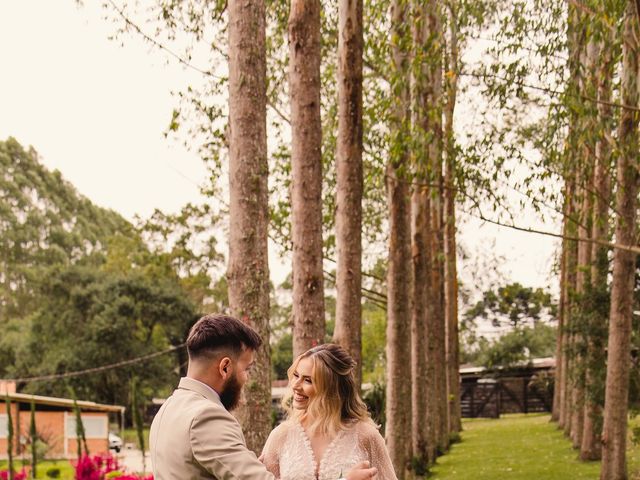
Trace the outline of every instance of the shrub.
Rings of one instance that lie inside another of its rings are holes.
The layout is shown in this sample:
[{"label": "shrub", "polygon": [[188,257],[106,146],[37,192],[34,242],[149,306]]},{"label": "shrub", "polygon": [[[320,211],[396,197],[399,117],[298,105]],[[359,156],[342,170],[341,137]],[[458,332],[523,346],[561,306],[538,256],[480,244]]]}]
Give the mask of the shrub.
[{"label": "shrub", "polygon": [[78,461],[73,464],[75,469],[75,480],[153,480],[152,474],[146,477],[128,473],[118,465],[117,459],[109,453],[104,455],[82,456]]},{"label": "shrub", "polygon": [[60,468],[56,467],[52,467],[48,469],[47,469],[45,473],[48,478],[60,478],[61,472]]},{"label": "shrub", "polygon": [[[13,478],[15,480],[26,480],[27,478],[27,472],[23,469],[19,472],[14,471]],[[5,470],[0,471],[0,480],[8,480],[9,476],[9,470],[5,469]]]},{"label": "shrub", "polygon": [[109,454],[104,455],[93,455],[95,456],[84,455],[73,464],[75,471],[75,480],[104,480],[106,474],[115,471],[119,469],[118,463],[116,458]]}]

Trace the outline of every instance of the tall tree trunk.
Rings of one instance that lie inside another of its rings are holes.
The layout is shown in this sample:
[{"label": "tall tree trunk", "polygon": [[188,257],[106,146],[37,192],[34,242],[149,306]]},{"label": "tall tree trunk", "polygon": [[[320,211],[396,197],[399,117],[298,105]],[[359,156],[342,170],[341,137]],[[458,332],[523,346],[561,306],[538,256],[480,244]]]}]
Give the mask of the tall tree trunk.
[{"label": "tall tree trunk", "polygon": [[[574,300],[576,289],[578,246],[575,240],[565,240],[565,276],[566,282],[563,292],[565,331],[563,339],[564,343],[563,347],[564,353],[563,359],[564,403],[563,407],[564,417],[564,432],[568,437],[571,432],[573,405],[572,400],[574,380],[574,346],[575,312],[576,308]],[[576,179],[573,173],[569,172],[566,179],[565,200],[568,204],[567,236],[572,237],[577,237],[576,206]]]},{"label": "tall tree trunk", "polygon": [[406,0],[394,0],[391,7],[391,37],[392,65],[394,78],[392,95],[394,99],[390,122],[390,127],[392,145],[387,171],[386,183],[389,212],[389,253],[387,277],[387,339],[386,436],[388,450],[399,480],[406,478],[411,452],[411,396],[411,383],[405,380],[407,365],[410,365],[410,296],[412,280],[410,241],[410,218],[409,191],[407,179],[408,158],[409,98],[407,44],[409,40],[407,29],[407,9]]},{"label": "tall tree trunk", "polygon": [[269,332],[269,278],[267,240],[269,212],[268,214],[266,110],[265,0],[229,0],[229,121],[230,127],[229,150],[230,224],[228,278],[230,308],[234,315],[251,325],[262,336],[263,344],[257,353],[256,370],[247,386],[246,404],[237,412],[244,429],[248,447],[257,453],[261,450],[271,429],[271,398]]},{"label": "tall tree trunk", "polygon": [[591,235],[590,231],[592,207],[592,186],[590,166],[583,164],[583,186],[580,190],[580,223],[578,227],[578,237],[584,241],[578,242],[578,260],[576,280],[576,293],[578,297],[579,321],[582,325],[576,325],[576,330],[574,334],[574,362],[575,368],[572,401],[573,406],[571,424],[571,437],[574,448],[580,448],[583,436],[585,393],[585,370],[586,360],[582,353],[588,340],[588,334],[585,330],[587,312],[584,307],[590,288],[590,278],[592,243],[588,241]]},{"label": "tall tree trunk", "polygon": [[[569,70],[570,76],[567,88],[569,92],[567,99],[570,119],[565,164],[565,181],[568,185],[566,190],[571,192],[569,206],[571,218],[567,225],[567,232],[572,238],[579,235],[580,216],[582,201],[581,150],[580,136],[584,133],[579,126],[583,105],[581,88],[582,84],[584,37],[584,28],[581,12],[574,3],[569,2],[568,24],[567,33],[569,52]],[[567,357],[564,431],[574,441],[578,434],[577,429],[582,427],[582,421],[577,422],[577,417],[584,410],[576,406],[582,403],[580,386],[581,371],[577,354],[578,338],[578,312],[576,298],[578,283],[579,242],[572,241],[567,242],[566,267],[566,298],[565,321],[567,333],[565,354]]]},{"label": "tall tree trunk", "polygon": [[446,356],[446,333],[444,299],[445,292],[444,277],[444,233],[443,216],[444,200],[442,122],[442,97],[443,91],[442,70],[443,52],[442,48],[443,40],[441,2],[437,0],[429,0],[427,18],[430,43],[429,48],[430,58],[428,62],[429,78],[431,82],[429,111],[430,133],[429,155],[430,159],[430,174],[434,187],[430,193],[431,223],[429,245],[432,261],[432,276],[429,301],[433,306],[433,315],[427,318],[427,332],[434,344],[434,378],[436,398],[435,409],[437,450],[442,453],[449,448],[449,433]]},{"label": "tall tree trunk", "polygon": [[427,466],[435,457],[434,417],[428,414],[428,407],[430,398],[428,386],[432,383],[436,365],[427,365],[427,355],[424,348],[427,343],[426,327],[427,301],[430,285],[430,261],[427,246],[427,225],[429,206],[427,189],[416,185],[413,190],[411,201],[411,230],[412,242],[411,247],[414,279],[413,284],[411,323],[411,358],[412,388],[412,441],[414,462]]},{"label": "tall tree trunk", "polygon": [[[608,294],[607,282],[608,270],[608,247],[594,243],[592,256],[590,297],[593,307],[590,317],[588,346],[586,359],[585,386],[585,405],[583,435],[580,456],[581,460],[598,460],[601,456],[601,435],[603,399],[599,393],[605,381],[604,339],[606,335],[607,317],[596,308],[602,303]],[[609,241],[609,220],[611,152],[608,138],[611,138],[611,107],[606,103],[610,101],[613,70],[613,48],[614,38],[603,43],[599,53],[600,67],[594,62],[592,74],[594,79],[592,90],[600,102],[596,107],[597,126],[593,129],[597,134],[595,149],[594,194],[594,204],[592,234],[593,240]]]},{"label": "tall tree trunk", "polygon": [[[630,347],[633,294],[636,254],[616,248],[614,252],[610,310],[604,421],[602,441],[603,445],[601,475],[601,480],[627,480],[626,450],[630,357]],[[618,214],[615,231],[616,244],[636,245],[636,216],[638,205],[638,113],[628,108],[622,108],[618,135],[619,151],[617,170],[616,210]],[[628,0],[625,15],[623,41],[623,64],[621,78],[622,104],[636,109],[639,103],[638,93],[639,41],[638,13],[635,0]]]},{"label": "tall tree trunk", "polygon": [[[564,404],[565,398],[566,354],[565,350],[566,328],[566,262],[567,240],[563,238],[561,246],[560,267],[560,283],[559,287],[560,291],[558,313],[558,321],[556,345],[555,358],[556,358],[554,392],[552,411],[552,420],[557,421],[560,428],[564,428]],[[567,236],[567,224],[568,220],[567,215],[567,194],[565,186],[563,213],[563,237]]]},{"label": "tall tree trunk", "polygon": [[323,271],[322,212],[322,157],[321,153],[322,131],[320,111],[321,7],[319,0],[292,0],[288,26],[289,30],[289,78],[290,88],[292,149],[291,153],[292,173],[291,201],[292,205],[293,273],[293,353],[295,357],[311,347],[324,341],[325,322]]},{"label": "tall tree trunk", "polygon": [[[558,396],[559,406],[559,426],[568,435],[570,430],[571,414],[571,392],[570,388],[571,382],[571,348],[570,344],[571,338],[573,303],[572,299],[575,289],[575,284],[577,257],[577,245],[575,241],[564,238],[562,242],[560,300],[561,322],[558,334],[559,348],[561,352],[560,362],[561,376],[556,377],[556,389],[561,390]],[[574,204],[575,179],[572,173],[568,171],[564,174],[565,179],[563,215],[563,235],[567,237],[576,236],[577,226],[574,217],[575,213]]]},{"label": "tall tree trunk", "polygon": [[428,26],[425,20],[428,11],[423,1],[412,1],[412,22],[413,54],[411,72],[413,125],[412,152],[412,162],[413,184],[411,200],[411,249],[413,264],[413,282],[411,324],[412,419],[412,446],[414,467],[421,465],[425,467],[435,459],[435,417],[427,407],[435,405],[434,383],[435,367],[434,362],[428,362],[428,350],[424,350],[428,342],[426,323],[431,283],[431,256],[428,241],[430,221],[429,199],[430,191],[429,160],[427,139],[429,134],[430,92],[431,81],[428,66],[428,44],[426,40],[429,36]]},{"label": "tall tree trunk", "polygon": [[445,244],[444,248],[445,266],[445,315],[447,346],[447,388],[449,403],[449,432],[458,432],[462,431],[461,418],[460,387],[459,367],[460,369],[458,317],[458,292],[456,242],[456,216],[455,212],[456,194],[455,176],[456,166],[456,161],[454,125],[454,115],[457,93],[458,63],[458,53],[457,8],[456,1],[451,1],[449,11],[449,43],[446,91],[446,100],[444,138],[446,143],[445,182],[444,197],[445,205],[444,226]]},{"label": "tall tree trunk", "polygon": [[337,209],[336,218],[337,274],[336,284],[337,290],[336,319],[334,341],[347,349],[357,363],[356,380],[359,386],[362,378],[361,351],[361,334],[362,312],[361,300],[362,226],[362,205],[363,183],[362,150],[363,133],[362,127],[363,35],[363,7],[362,0],[339,0],[338,62],[338,111],[337,168]]},{"label": "tall tree trunk", "polygon": [[[593,102],[584,102],[578,115],[579,121],[577,135],[580,157],[576,166],[579,173],[579,216],[578,237],[583,240],[578,243],[578,265],[576,281],[576,292],[578,301],[579,323],[575,331],[575,345],[574,360],[577,367],[574,372],[575,381],[572,400],[573,404],[571,436],[574,448],[581,449],[584,430],[584,413],[586,394],[585,386],[587,358],[585,354],[591,333],[588,328],[590,309],[591,272],[593,245],[590,241],[592,230],[595,145],[594,132],[596,128],[597,109]],[[598,49],[595,40],[589,40],[581,50],[580,61],[580,91],[582,95],[592,98],[597,97],[597,87],[595,87],[595,72],[598,59]]]}]

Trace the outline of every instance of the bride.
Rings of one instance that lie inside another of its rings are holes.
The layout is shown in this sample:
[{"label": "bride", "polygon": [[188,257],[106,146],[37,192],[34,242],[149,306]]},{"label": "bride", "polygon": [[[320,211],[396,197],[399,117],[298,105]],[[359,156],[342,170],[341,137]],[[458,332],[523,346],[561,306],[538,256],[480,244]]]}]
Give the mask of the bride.
[{"label": "bride", "polygon": [[281,480],[337,480],[344,477],[348,471],[361,462],[367,461],[378,470],[377,480],[396,480],[396,476],[383,439],[371,418],[364,403],[359,396],[353,373],[355,362],[343,348],[334,344],[323,344],[309,350],[296,358],[288,372],[292,396],[284,401],[288,414],[288,419],[272,431],[263,450],[261,458],[268,470]]}]

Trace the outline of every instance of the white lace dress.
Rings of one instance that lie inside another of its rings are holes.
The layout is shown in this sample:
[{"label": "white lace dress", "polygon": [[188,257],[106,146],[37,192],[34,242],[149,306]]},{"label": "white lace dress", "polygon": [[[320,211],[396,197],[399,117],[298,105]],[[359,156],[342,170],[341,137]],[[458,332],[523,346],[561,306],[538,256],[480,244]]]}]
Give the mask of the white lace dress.
[{"label": "white lace dress", "polygon": [[297,420],[288,420],[272,431],[264,447],[261,458],[268,470],[281,480],[336,480],[343,476],[358,463],[368,460],[372,466],[378,469],[377,480],[397,480],[384,440],[375,426],[367,422],[359,422],[338,433],[325,450],[323,456],[319,461],[315,458],[309,438],[302,426]]}]

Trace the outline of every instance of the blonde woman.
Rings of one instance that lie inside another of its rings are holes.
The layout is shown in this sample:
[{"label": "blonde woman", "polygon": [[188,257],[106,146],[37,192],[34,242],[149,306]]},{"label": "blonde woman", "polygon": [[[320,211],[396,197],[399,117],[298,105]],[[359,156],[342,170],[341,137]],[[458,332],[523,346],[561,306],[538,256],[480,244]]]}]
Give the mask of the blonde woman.
[{"label": "blonde woman", "polygon": [[337,480],[344,477],[349,470],[365,461],[378,470],[377,480],[396,480],[396,476],[383,439],[368,413],[366,406],[359,396],[353,373],[355,362],[343,348],[334,344],[325,344],[313,348],[296,358],[288,372],[292,398],[285,402],[288,412],[288,419],[271,432],[263,451],[261,458],[268,470],[281,480]]}]

